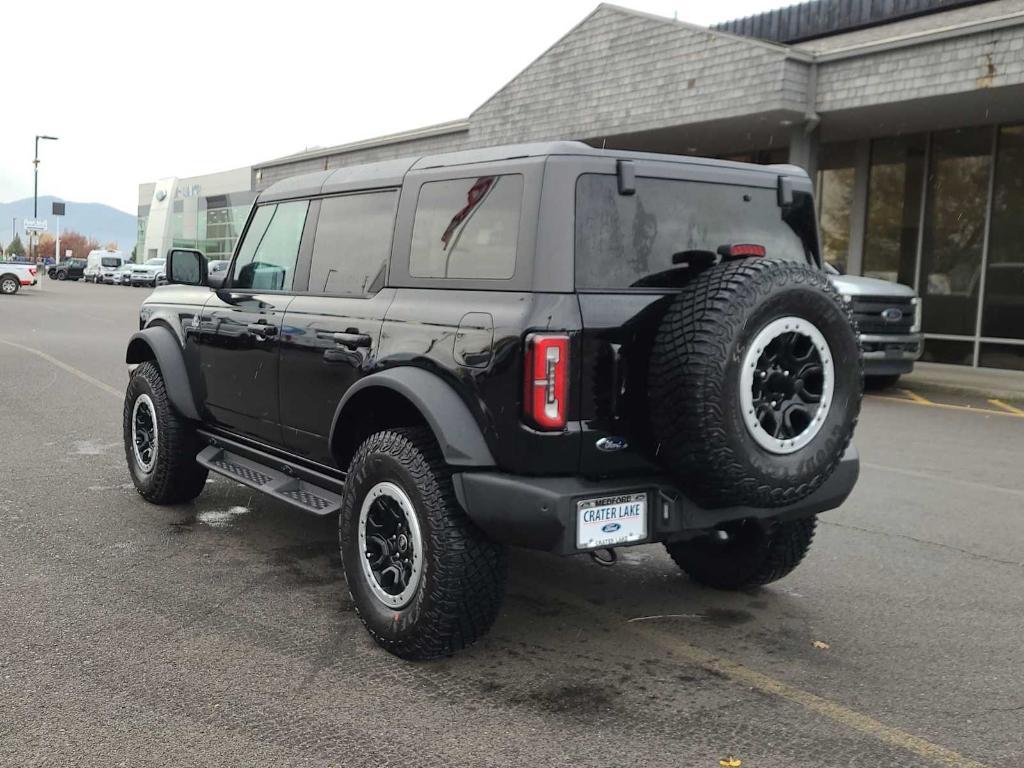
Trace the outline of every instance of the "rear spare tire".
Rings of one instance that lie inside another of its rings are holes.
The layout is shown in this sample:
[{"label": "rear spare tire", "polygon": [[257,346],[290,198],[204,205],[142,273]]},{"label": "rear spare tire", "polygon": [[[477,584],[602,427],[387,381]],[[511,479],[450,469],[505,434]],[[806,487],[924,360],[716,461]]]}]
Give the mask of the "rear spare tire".
[{"label": "rear spare tire", "polygon": [[708,507],[734,506],[775,507],[796,502],[817,490],[835,469],[851,439],[859,413],[863,385],[862,360],[851,313],[822,271],[790,261],[755,258],[725,262],[705,271],[683,288],[661,320],[651,355],[649,375],[649,407],[659,460],[694,500]]}]

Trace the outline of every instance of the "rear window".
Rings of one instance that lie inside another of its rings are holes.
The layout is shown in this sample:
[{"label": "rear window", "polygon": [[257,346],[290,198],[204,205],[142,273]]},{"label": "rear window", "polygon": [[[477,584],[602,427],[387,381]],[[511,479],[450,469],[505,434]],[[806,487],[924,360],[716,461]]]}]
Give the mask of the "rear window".
[{"label": "rear window", "polygon": [[420,189],[414,221],[409,273],[414,277],[449,278],[508,279],[514,275],[524,185],[522,175],[511,174],[425,183]]},{"label": "rear window", "polygon": [[[619,289],[659,285],[656,276],[679,268],[672,260],[673,255],[689,250],[716,251],[721,245],[743,243],[764,245],[768,257],[807,262],[808,256],[804,243],[795,228],[784,219],[775,188],[770,189],[657,178],[637,178],[635,195],[619,195],[615,175],[584,174],[577,180],[576,201],[575,263],[577,289]],[[808,217],[800,216],[805,226]]]}]

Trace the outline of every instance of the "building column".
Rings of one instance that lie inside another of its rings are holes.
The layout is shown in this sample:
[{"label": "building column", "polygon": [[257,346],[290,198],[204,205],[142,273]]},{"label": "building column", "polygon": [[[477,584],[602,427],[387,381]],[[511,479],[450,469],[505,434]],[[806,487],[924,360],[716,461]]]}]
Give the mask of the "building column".
[{"label": "building column", "polygon": [[803,168],[808,174],[814,184],[818,168],[818,127],[808,131],[807,124],[802,123],[792,127],[789,139],[789,163]]},{"label": "building column", "polygon": [[868,188],[870,169],[870,140],[865,139],[856,142],[853,197],[851,203],[849,245],[847,272],[852,275],[863,275],[864,247],[867,220]]}]

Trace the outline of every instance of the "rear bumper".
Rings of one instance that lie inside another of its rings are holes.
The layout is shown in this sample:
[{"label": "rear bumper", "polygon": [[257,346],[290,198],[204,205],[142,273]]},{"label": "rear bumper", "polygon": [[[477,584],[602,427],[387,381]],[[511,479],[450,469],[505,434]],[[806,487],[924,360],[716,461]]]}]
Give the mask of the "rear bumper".
[{"label": "rear bumper", "polygon": [[645,492],[647,499],[647,537],[621,546],[685,539],[733,520],[776,518],[791,519],[810,516],[840,506],[852,491],[859,474],[859,454],[850,446],[835,471],[820,489],[798,503],[774,508],[735,507],[704,509],[692,501],[664,476],[591,480],[578,477],[529,477],[493,472],[467,472],[453,474],[453,482],[457,498],[471,519],[494,541],[567,555],[587,551],[576,547],[576,502],[585,499]]}]

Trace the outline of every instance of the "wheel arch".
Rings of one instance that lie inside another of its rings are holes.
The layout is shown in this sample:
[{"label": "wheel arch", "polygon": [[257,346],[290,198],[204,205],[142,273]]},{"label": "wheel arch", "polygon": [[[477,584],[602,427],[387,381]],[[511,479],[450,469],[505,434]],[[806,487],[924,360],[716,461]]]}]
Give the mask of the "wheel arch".
[{"label": "wheel arch", "polygon": [[387,370],[362,378],[347,391],[340,401],[331,426],[330,441],[331,450],[340,468],[346,468],[360,443],[373,432],[399,426],[424,425],[432,431],[447,464],[461,467],[494,467],[495,461],[474,416],[452,387],[437,375],[419,368],[401,367]]},{"label": "wheel arch", "polygon": [[159,368],[171,403],[182,416],[199,421],[199,414],[194,402],[181,347],[174,332],[164,325],[154,325],[133,334],[129,341],[126,352],[126,364],[137,364],[148,361],[154,361]]}]

